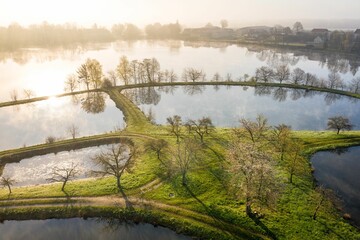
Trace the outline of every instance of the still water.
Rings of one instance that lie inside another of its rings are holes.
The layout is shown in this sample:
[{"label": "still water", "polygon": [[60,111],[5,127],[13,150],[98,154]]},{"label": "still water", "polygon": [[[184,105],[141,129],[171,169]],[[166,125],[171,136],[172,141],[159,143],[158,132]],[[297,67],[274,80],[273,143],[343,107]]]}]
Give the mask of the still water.
[{"label": "still water", "polygon": [[14,186],[24,186],[48,183],[47,179],[52,177],[53,170],[55,167],[60,169],[67,168],[74,166],[78,173],[75,178],[79,179],[89,177],[89,173],[93,170],[99,170],[100,166],[96,165],[91,159],[95,155],[108,150],[111,146],[102,146],[98,147],[92,147],[66,152],[66,151],[55,154],[50,154],[24,159],[19,162],[6,164],[2,175],[16,179]]},{"label": "still water", "polygon": [[341,198],[344,203],[344,213],[350,213],[355,223],[360,227],[360,183],[359,179],[360,165],[360,147],[350,147],[352,148],[340,149],[333,151],[329,151],[319,152],[313,155],[311,159],[312,164],[315,169],[314,175],[319,184],[331,189]]},{"label": "still water", "polygon": [[25,240],[29,239],[44,240],[62,240],[66,239],[89,240],[113,240],[111,239],[132,240],[189,240],[192,238],[180,235],[169,229],[162,227],[155,227],[149,224],[138,224],[122,223],[116,220],[106,220],[94,218],[85,220],[78,218],[71,219],[60,219],[38,220],[16,221],[4,221],[0,226],[1,240]]},{"label": "still water", "polygon": [[355,126],[355,129],[360,129],[360,115],[359,100],[334,95],[316,92],[307,92],[303,90],[279,88],[241,87],[236,86],[232,87],[196,86],[186,86],[188,87],[154,88],[150,89],[148,88],[123,91],[129,97],[146,113],[151,109],[155,117],[156,122],[160,124],[165,124],[167,117],[175,115],[181,116],[183,120],[194,119],[198,119],[204,116],[211,118],[215,126],[224,126],[228,127],[239,126],[239,118],[246,118],[254,120],[258,114],[264,114],[268,119],[270,125],[286,124],[291,126],[295,130],[324,130],[327,126],[327,118],[339,115],[347,116]]},{"label": "still water", "polygon": [[102,64],[104,74],[111,70],[115,70],[121,56],[125,55],[131,60],[140,60],[154,57],[158,59],[162,69],[173,69],[180,78],[184,68],[191,67],[204,70],[209,81],[216,72],[224,77],[229,73],[234,80],[246,74],[253,76],[256,68],[263,66],[275,67],[286,63],[292,69],[298,67],[325,79],[331,71],[339,72],[344,80],[349,81],[354,77],[360,76],[358,71],[360,60],[342,56],[336,54],[304,52],[294,52],[283,50],[273,50],[265,48],[249,46],[241,46],[222,43],[189,42],[177,41],[120,41],[111,43],[82,45],[71,48],[59,48],[49,49],[33,48],[21,49],[15,52],[0,52],[0,68],[1,78],[0,101],[10,101],[10,92],[17,90],[20,99],[24,89],[31,89],[37,96],[50,95],[63,92],[64,82],[69,74],[76,73],[77,68],[89,58],[95,58]]},{"label": "still water", "polygon": [[58,139],[67,139],[72,137],[68,129],[73,125],[77,128],[77,132],[76,137],[92,135],[113,131],[116,128],[120,128],[124,127],[123,113],[117,109],[113,101],[108,98],[105,101],[106,105],[104,111],[96,114],[88,113],[82,109],[81,104],[74,104],[72,97],[64,97],[60,98],[54,98],[44,101],[12,107],[0,108],[0,130],[1,134],[0,141],[0,150],[28,146],[36,144],[44,143],[47,137],[52,136]]}]

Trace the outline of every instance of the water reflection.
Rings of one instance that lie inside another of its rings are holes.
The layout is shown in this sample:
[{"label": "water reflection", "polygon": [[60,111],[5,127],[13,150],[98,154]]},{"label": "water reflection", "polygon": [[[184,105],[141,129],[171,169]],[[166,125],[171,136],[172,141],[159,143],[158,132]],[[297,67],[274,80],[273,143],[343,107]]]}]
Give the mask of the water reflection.
[{"label": "water reflection", "polygon": [[105,94],[100,92],[88,92],[85,97],[86,98],[83,98],[81,102],[81,106],[84,111],[88,113],[99,113],[104,112],[105,108]]},{"label": "water reflection", "polygon": [[212,118],[214,124],[218,126],[238,126],[238,119],[242,117],[255,119],[258,114],[264,114],[269,120],[271,125],[277,125],[283,123],[291,126],[296,130],[322,130],[326,129],[326,123],[328,118],[336,115],[342,115],[347,116],[356,127],[360,128],[360,109],[358,106],[359,101],[351,98],[333,94],[296,89],[277,88],[267,87],[242,87],[234,86],[229,89],[225,86],[201,86],[201,91],[194,92],[198,94],[193,95],[194,91],[189,92],[186,87],[179,87],[172,91],[166,91],[162,88],[155,89],[160,97],[160,101],[155,101],[147,103],[136,101],[140,108],[147,112],[151,109],[156,117],[156,122],[160,124],[166,124],[166,118],[176,114],[189,119],[200,118],[204,116],[208,116]]},{"label": "water reflection", "polygon": [[[156,87],[147,87],[145,88],[140,88],[128,89],[122,92],[122,93],[134,103],[138,105],[145,104],[151,104],[156,105],[160,102],[161,97],[159,93],[155,88]],[[166,91],[169,89],[167,88],[160,88],[164,91]]]},{"label": "water reflection", "polygon": [[47,179],[52,178],[53,169],[56,167],[61,169],[71,167],[72,163],[76,168],[79,173],[75,177],[80,179],[88,177],[90,170],[99,170],[99,167],[90,159],[92,157],[108,148],[107,146],[101,146],[99,147],[93,147],[76,150],[68,152],[62,152],[55,154],[50,154],[24,159],[17,163],[10,163],[6,164],[2,175],[16,180],[15,186],[24,186],[41,184],[48,183]]},{"label": "water reflection", "polygon": [[[89,114],[82,110],[80,105],[74,105],[73,102],[79,100],[71,97],[53,98],[48,100],[19,106],[15,108],[10,107],[0,108],[0,129],[1,133],[0,144],[0,150],[20,147],[43,143],[48,136],[52,136],[58,139],[64,139],[72,137],[68,130],[73,124],[78,128],[79,132],[76,137],[93,135],[111,131],[116,127],[123,127],[125,123],[123,119],[123,115],[121,111],[117,109],[113,101],[109,99],[104,99],[102,95],[100,100],[96,100],[97,94],[89,96],[93,97],[91,103],[95,103],[95,105],[86,105],[88,113],[101,112],[101,114]],[[80,96],[79,99],[86,100],[89,95]]]},{"label": "water reflection", "polygon": [[357,74],[360,63],[360,57],[349,56],[331,53],[299,51],[295,50],[275,49],[249,45],[243,46],[224,43],[193,42],[174,41],[119,41],[111,43],[93,44],[51,49],[22,49],[15,52],[0,53],[0,71],[2,75],[0,94],[0,101],[10,101],[9,93],[14,89],[21,93],[23,89],[30,89],[38,96],[61,93],[67,76],[76,71],[76,67],[83,63],[88,58],[95,58],[102,64],[104,72],[114,70],[118,64],[119,56],[125,55],[130,59],[156,58],[160,63],[162,69],[172,69],[179,77],[185,68],[191,67],[203,70],[209,77],[217,73],[224,77],[229,73],[234,80],[246,75],[253,76],[257,68],[266,64],[271,66],[284,65],[289,65],[293,68],[299,67],[305,71],[326,79],[330,71],[341,72],[341,78],[348,82]]},{"label": "water reflection", "polygon": [[328,188],[332,189],[340,196],[344,203],[344,211],[342,212],[350,213],[355,223],[360,227],[360,182],[358,179],[358,174],[360,171],[360,164],[359,160],[360,152],[360,147],[353,147],[345,149],[339,149],[335,151],[318,152],[310,159],[315,169],[314,176],[318,182]]},{"label": "water reflection", "polygon": [[151,240],[155,239],[160,240],[181,240],[192,239],[183,235],[180,235],[169,229],[161,227],[154,227],[153,225],[141,223],[139,224],[121,223],[119,222],[116,229],[112,228],[112,231],[108,231],[109,227],[108,221],[95,218],[85,220],[78,218],[74,218],[70,219],[58,219],[38,220],[16,221],[4,221],[4,223],[0,225],[1,238],[6,239],[18,240],[23,239],[50,239],[54,240],[73,239],[104,239],[108,240],[115,239],[138,240]]}]

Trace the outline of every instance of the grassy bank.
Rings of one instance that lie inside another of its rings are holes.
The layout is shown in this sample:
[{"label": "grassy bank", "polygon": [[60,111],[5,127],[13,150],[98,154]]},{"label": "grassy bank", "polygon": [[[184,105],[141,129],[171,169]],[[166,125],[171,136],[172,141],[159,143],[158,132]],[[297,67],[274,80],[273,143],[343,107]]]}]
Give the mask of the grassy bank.
[{"label": "grassy bank", "polygon": [[[360,237],[360,233],[342,219],[329,202],[321,210],[317,219],[312,221],[312,214],[318,203],[319,194],[314,191],[311,170],[308,165],[305,175],[295,177],[294,184],[284,184],[282,193],[275,208],[264,208],[260,210],[264,216],[260,221],[255,221],[246,215],[244,202],[233,199],[227,192],[225,173],[222,169],[222,164],[226,159],[224,154],[230,131],[226,129],[220,129],[210,137],[205,139],[207,146],[204,155],[203,167],[197,168],[189,172],[189,182],[187,187],[182,186],[180,176],[165,178],[163,169],[153,153],[144,152],[137,161],[133,171],[125,174],[122,180],[124,192],[135,208],[135,212],[139,211],[152,217],[134,221],[143,221],[163,225],[184,233],[206,239],[247,239],[246,234],[260,238],[295,239],[336,239],[340,236],[349,239],[356,239]],[[51,184],[28,187],[14,188],[10,197],[5,189],[0,189],[0,195],[3,205],[15,205],[21,208],[8,209],[0,214],[5,219],[40,218],[89,216],[118,217],[124,219],[122,215],[115,214],[114,210],[122,212],[127,211],[124,206],[113,209],[109,206],[86,206],[84,202],[82,207],[68,207],[66,194],[70,195],[75,203],[78,197],[118,196],[115,179],[110,177],[100,179],[93,179],[73,181],[66,186],[66,193],[62,192],[60,184]],[[360,132],[350,132],[338,137],[334,132],[307,132],[299,131],[294,134],[308,143],[307,148],[311,152],[320,147],[324,149],[343,145],[343,139],[348,145],[357,144]],[[44,208],[34,206],[20,207],[29,204],[29,198],[32,204],[64,204],[51,208]],[[144,210],[139,204],[139,200],[148,201],[148,211],[142,212]],[[175,140],[172,136],[158,133],[162,138]],[[146,140],[137,138],[137,144],[143,144]],[[286,177],[286,173],[280,170],[280,176]],[[96,215],[92,215],[91,211],[98,211]],[[17,203],[13,201],[24,199]],[[79,211],[83,214],[77,215]]]}]

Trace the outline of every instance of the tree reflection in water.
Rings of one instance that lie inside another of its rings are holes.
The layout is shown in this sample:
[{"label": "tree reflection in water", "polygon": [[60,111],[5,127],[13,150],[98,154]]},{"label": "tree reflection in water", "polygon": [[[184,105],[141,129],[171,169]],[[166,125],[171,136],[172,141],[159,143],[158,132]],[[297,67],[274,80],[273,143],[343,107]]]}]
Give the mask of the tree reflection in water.
[{"label": "tree reflection in water", "polygon": [[104,93],[96,92],[88,92],[85,98],[81,100],[81,106],[84,111],[88,113],[94,113],[94,114],[103,112],[105,109],[105,97]]},{"label": "tree reflection in water", "polygon": [[273,95],[273,99],[279,102],[282,102],[286,100],[287,96],[287,94],[288,90],[284,88],[277,88],[276,90],[275,88]]},{"label": "tree reflection in water", "polygon": [[187,85],[189,86],[184,86],[183,90],[185,94],[187,94],[191,96],[198,94],[204,93],[202,92],[205,90],[205,86],[203,85]]},{"label": "tree reflection in water", "polygon": [[161,98],[161,96],[154,87],[144,87],[146,88],[141,88],[129,89],[122,92],[126,97],[130,99],[133,103],[137,105],[146,104],[150,105],[151,104],[156,105],[160,102]]},{"label": "tree reflection in water", "polygon": [[350,101],[354,103],[358,103],[359,99],[349,97],[336,94],[332,93],[325,93],[300,89],[278,88],[274,87],[262,86],[256,86],[255,89],[254,94],[260,96],[267,96],[272,95],[274,100],[279,101],[277,102],[282,102],[286,101],[289,92],[290,92],[290,96],[293,101],[295,101],[301,98],[309,98],[313,97],[317,95],[324,95],[324,100],[327,105],[331,105],[335,103],[337,101],[346,98]]}]

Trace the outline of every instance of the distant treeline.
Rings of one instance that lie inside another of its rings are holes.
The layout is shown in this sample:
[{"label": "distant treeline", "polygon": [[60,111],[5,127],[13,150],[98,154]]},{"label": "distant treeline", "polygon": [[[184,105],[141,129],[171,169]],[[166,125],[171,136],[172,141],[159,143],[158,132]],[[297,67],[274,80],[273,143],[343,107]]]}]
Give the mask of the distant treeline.
[{"label": "distant treeline", "polygon": [[28,27],[24,27],[16,23],[12,24],[7,27],[0,27],[0,49],[3,50],[14,49],[22,47],[44,47],[66,45],[77,43],[100,42],[107,42],[119,39],[127,40],[140,39],[144,38],[145,36],[149,38],[179,38],[182,29],[179,23],[162,25],[158,23],[147,25],[145,29],[141,29],[135,25],[130,23],[124,24],[116,24],[112,26],[111,30],[103,27],[100,27],[95,24],[90,28],[82,28],[73,24],[55,25],[45,22],[38,25],[32,25]]}]

